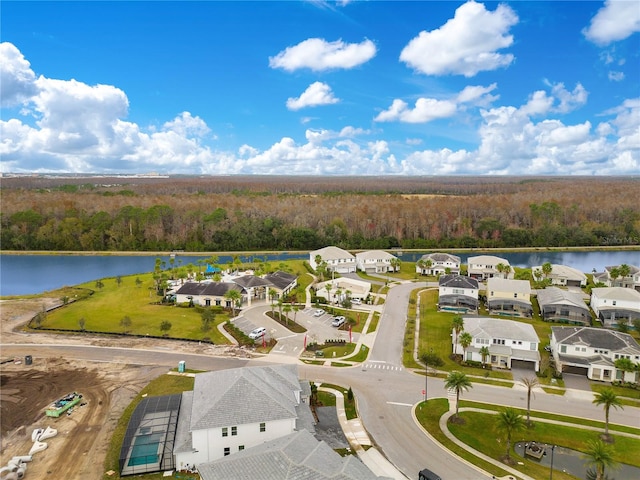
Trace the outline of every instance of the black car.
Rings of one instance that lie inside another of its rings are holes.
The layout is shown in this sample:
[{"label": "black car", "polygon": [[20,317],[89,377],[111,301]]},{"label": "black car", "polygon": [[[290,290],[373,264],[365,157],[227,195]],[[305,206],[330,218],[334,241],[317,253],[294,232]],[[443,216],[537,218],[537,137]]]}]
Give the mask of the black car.
[{"label": "black car", "polygon": [[442,480],[441,477],[431,471],[427,469],[424,469],[419,472],[419,476],[418,479],[421,480]]}]

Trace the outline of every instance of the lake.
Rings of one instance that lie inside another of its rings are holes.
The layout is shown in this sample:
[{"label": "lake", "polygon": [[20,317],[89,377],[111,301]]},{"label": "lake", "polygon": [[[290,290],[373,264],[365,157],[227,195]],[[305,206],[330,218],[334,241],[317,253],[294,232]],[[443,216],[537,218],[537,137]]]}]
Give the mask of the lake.
[{"label": "lake", "polygon": [[[0,255],[0,296],[34,294],[67,286],[72,286],[101,278],[131,275],[153,271],[157,256],[139,255]],[[553,251],[519,252],[492,252],[487,254],[499,256],[508,260],[512,266],[529,267],[547,262],[570,266],[586,273],[591,273],[594,269],[599,272],[603,271],[605,266],[625,264],[640,266],[640,251],[617,251],[607,250],[583,252],[569,251],[565,252]],[[266,257],[270,263],[291,259],[308,259],[308,254],[283,252],[278,254],[249,254],[239,256],[243,261],[248,262],[254,257],[258,263]],[[192,263],[196,265],[196,260],[210,258],[206,256],[176,255],[175,266]],[[398,257],[404,262],[416,262],[425,252],[405,252]],[[469,256],[483,255],[482,251],[458,255],[465,264]],[[219,263],[223,265],[231,261],[231,256],[219,255]],[[170,256],[159,257],[169,265]]]}]

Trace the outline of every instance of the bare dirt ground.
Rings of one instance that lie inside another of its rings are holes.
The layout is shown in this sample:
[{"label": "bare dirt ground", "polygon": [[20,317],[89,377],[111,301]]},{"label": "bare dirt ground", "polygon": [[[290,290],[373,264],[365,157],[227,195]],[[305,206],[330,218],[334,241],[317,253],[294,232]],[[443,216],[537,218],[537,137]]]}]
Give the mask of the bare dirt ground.
[{"label": "bare dirt ground", "polygon": [[[21,357],[19,363],[11,362],[0,365],[0,417],[1,431],[0,468],[14,456],[27,455],[33,444],[31,436],[34,429],[50,426],[58,431],[58,435],[46,441],[48,448],[33,455],[33,461],[28,464],[26,479],[103,479],[107,447],[115,427],[125,408],[147,383],[167,370],[163,367],[146,367],[104,363],[76,362],[72,365],[60,358],[34,359],[33,365],[26,365]],[[43,308],[59,304],[59,299],[4,300],[0,302],[0,343],[57,343],[111,346],[116,344],[115,339],[80,335],[59,335],[24,332],[21,327]],[[64,415],[59,418],[46,417],[44,413],[46,407],[62,396],[75,391],[81,393],[87,405],[75,407],[71,415]],[[173,350],[182,350],[194,353],[237,354],[232,347],[201,346],[180,342],[167,342]],[[116,345],[127,348],[145,348],[148,344],[145,339],[125,339],[119,338]]]}]

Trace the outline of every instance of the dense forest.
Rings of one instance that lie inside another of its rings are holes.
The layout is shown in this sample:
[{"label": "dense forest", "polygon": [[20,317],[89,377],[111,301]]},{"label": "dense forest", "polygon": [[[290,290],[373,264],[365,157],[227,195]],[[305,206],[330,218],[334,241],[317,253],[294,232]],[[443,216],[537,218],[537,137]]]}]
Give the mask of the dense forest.
[{"label": "dense forest", "polygon": [[640,178],[604,177],[277,177],[254,176],[145,178],[141,177],[61,177],[32,176],[1,178],[1,241],[3,250],[154,251],[180,250],[191,251],[312,250],[328,245],[336,245],[346,249],[433,248],[472,248],[640,245]]}]

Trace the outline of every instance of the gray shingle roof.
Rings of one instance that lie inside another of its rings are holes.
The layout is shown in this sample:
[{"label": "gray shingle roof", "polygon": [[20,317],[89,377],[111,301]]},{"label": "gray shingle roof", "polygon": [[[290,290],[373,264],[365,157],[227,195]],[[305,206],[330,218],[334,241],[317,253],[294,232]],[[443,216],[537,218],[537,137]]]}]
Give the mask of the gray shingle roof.
[{"label": "gray shingle roof", "polygon": [[298,402],[294,393],[301,390],[295,365],[280,365],[276,366],[241,368],[202,373],[195,376],[192,411],[191,415],[190,430],[195,430],[296,418],[296,406]]},{"label": "gray shingle roof", "polygon": [[460,264],[461,258],[457,256],[451,254],[443,253],[431,253],[423,255],[420,259],[425,261],[429,260],[437,262],[451,262],[455,263]]},{"label": "gray shingle roof", "polygon": [[198,465],[198,470],[203,480],[244,480],[249,479],[272,480],[363,480],[382,479],[371,472],[357,457],[351,456],[343,458],[331,449],[326,443],[317,440],[305,429],[274,440],[230,455],[213,462]]},{"label": "gray shingle roof", "polygon": [[569,345],[581,345],[604,349],[617,352],[623,352],[636,355],[640,354],[640,346],[630,335],[613,330],[590,327],[552,327],[552,334],[555,338],[557,343],[561,343]]},{"label": "gray shingle roof", "polygon": [[480,317],[464,317],[464,330],[470,333],[474,338],[478,337],[483,338],[500,338],[533,342],[538,342],[539,339],[532,325],[525,323],[508,320]]},{"label": "gray shingle roof", "polygon": [[222,297],[230,290],[236,290],[240,292],[244,292],[243,288],[235,283],[211,282],[204,283],[188,282],[181,286],[175,294],[179,294],[199,296],[206,295],[217,297]]},{"label": "gray shingle roof", "polygon": [[244,275],[236,277],[231,280],[242,287],[247,288],[257,287],[264,286],[270,286],[271,284],[269,281],[263,278],[252,275]]},{"label": "gray shingle roof", "polygon": [[537,295],[540,306],[542,308],[547,305],[568,305],[589,310],[580,293],[572,292],[555,287],[549,287],[545,289],[537,291]]},{"label": "gray shingle roof", "polygon": [[477,280],[473,278],[465,276],[457,275],[442,275],[439,279],[439,286],[442,287],[456,288],[471,289],[477,289],[479,288]]},{"label": "gray shingle roof", "polygon": [[276,271],[276,272],[265,275],[265,280],[269,281],[272,285],[279,289],[283,289],[289,286],[298,278],[294,275],[286,272],[280,271]]}]

